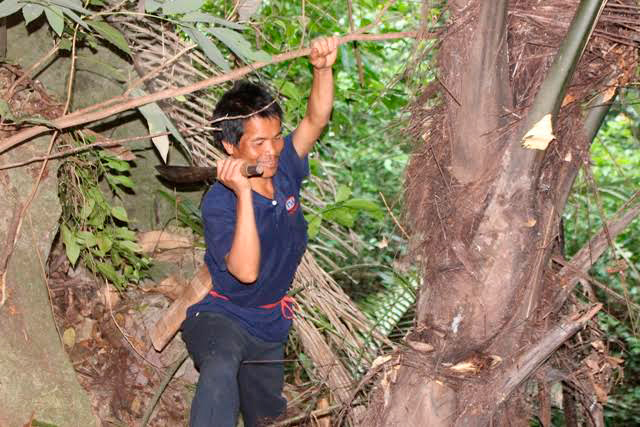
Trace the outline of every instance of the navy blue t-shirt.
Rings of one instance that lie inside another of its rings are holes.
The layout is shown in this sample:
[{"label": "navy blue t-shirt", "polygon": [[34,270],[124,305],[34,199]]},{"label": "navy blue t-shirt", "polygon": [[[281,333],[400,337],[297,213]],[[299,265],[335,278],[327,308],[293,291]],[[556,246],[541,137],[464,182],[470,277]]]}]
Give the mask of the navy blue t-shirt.
[{"label": "navy blue t-shirt", "polygon": [[219,182],[215,183],[205,195],[202,205],[206,250],[204,259],[212,278],[214,291],[224,298],[210,295],[187,309],[187,319],[199,312],[218,312],[237,320],[254,336],[270,342],[285,342],[291,325],[291,320],[283,316],[280,305],[270,308],[261,308],[261,306],[273,304],[281,300],[288,292],[298,265],[305,251],[307,242],[307,225],[300,206],[299,194],[302,180],[309,174],[308,158],[300,159],[292,143],[292,134],[284,139],[284,147],[280,155],[277,172],[273,178],[275,199],[269,199],[254,191],[252,193],[255,217],[261,245],[260,271],[257,281],[251,284],[242,283],[227,271],[225,257],[231,248],[235,228],[237,199],[234,192]]}]

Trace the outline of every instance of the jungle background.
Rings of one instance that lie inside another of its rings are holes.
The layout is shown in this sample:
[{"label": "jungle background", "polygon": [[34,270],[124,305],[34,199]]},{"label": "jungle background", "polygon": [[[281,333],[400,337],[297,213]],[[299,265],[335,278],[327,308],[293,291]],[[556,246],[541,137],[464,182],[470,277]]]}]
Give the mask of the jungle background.
[{"label": "jungle background", "polygon": [[[54,118],[82,109],[124,91],[134,96],[180,86],[308,45],[313,37],[349,33],[364,28],[375,35],[423,29],[432,36],[420,38],[408,34],[384,41],[359,41],[342,44],[335,67],[336,95],[332,120],[314,152],[303,201],[311,240],[296,289],[302,307],[285,356],[289,416],[278,425],[351,423],[366,401],[383,356],[408,345],[405,337],[414,328],[417,292],[430,278],[421,276],[419,246],[403,206],[405,169],[419,142],[407,130],[424,87],[438,81],[438,33],[451,22],[446,2],[390,1],[251,1],[117,2],[90,1],[12,2],[0,2],[6,55],[1,71],[3,98],[0,107],[2,139],[32,125],[52,126]],[[200,91],[112,115],[96,123],[58,131],[10,149],[2,148],[0,168],[3,189],[2,312],[3,339],[0,343],[1,390],[0,425],[90,425],[93,416],[110,425],[185,425],[197,372],[184,359],[179,336],[160,354],[151,347],[147,332],[200,267],[203,249],[198,204],[206,186],[176,187],[158,179],[153,167],[166,155],[171,164],[205,164],[219,156],[205,145],[213,126],[205,121],[207,108],[233,82],[225,82]],[[579,352],[584,346],[607,356],[614,367],[607,381],[611,390],[597,390],[607,426],[640,424],[640,344],[638,340],[639,222],[635,220],[609,244],[613,247],[595,262],[573,296],[579,301],[600,301],[604,307],[597,315],[598,338],[572,341],[565,350]],[[567,261],[580,250],[623,205],[634,203],[640,182],[639,95],[633,84],[621,88],[590,150],[590,167],[579,173],[563,215],[562,255]],[[285,128],[291,130],[304,114],[311,78],[310,65],[302,58],[270,64],[249,75],[269,85],[285,109]],[[573,425],[568,410],[572,397],[559,381],[531,382],[524,388],[532,425]],[[34,339],[39,318],[52,315],[56,322],[52,338]],[[575,415],[581,424],[593,422],[579,408]],[[585,359],[593,377],[600,374],[598,364]],[[24,354],[13,345],[25,336]],[[38,296],[21,295],[20,284]],[[46,162],[32,158],[63,154]],[[67,352],[63,359],[55,355],[54,348]],[[141,76],[152,75],[132,89]]]}]

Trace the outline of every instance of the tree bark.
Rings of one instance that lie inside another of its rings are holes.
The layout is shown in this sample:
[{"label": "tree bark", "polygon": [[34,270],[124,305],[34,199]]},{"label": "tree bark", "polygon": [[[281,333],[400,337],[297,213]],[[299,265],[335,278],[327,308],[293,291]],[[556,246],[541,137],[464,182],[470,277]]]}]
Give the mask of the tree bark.
[{"label": "tree bark", "polygon": [[[379,406],[370,410],[370,419],[380,426],[409,425],[449,426],[528,425],[529,415],[519,393],[521,386],[563,342],[584,326],[596,309],[578,320],[540,321],[551,305],[549,297],[563,285],[545,280],[551,254],[559,234],[561,214],[579,167],[588,159],[588,148],[613,96],[608,89],[629,80],[637,64],[636,49],[610,45],[594,37],[587,43],[603,5],[602,0],[546,2],[543,8],[534,2],[470,0],[452,2],[450,9],[452,25],[442,39],[437,86],[429,86],[414,109],[410,132],[425,143],[417,149],[407,171],[407,213],[422,261],[424,279],[417,305],[417,324],[409,339],[429,343],[436,351],[413,363],[403,354],[390,382],[388,372],[379,385]],[[523,135],[549,113],[553,136],[547,140],[547,149],[522,148]],[[579,104],[593,98],[593,93],[602,93],[597,107],[585,115]],[[441,94],[441,103],[433,108],[432,93]],[[615,51],[606,61],[603,49]],[[626,54],[629,60],[616,63]]]}]

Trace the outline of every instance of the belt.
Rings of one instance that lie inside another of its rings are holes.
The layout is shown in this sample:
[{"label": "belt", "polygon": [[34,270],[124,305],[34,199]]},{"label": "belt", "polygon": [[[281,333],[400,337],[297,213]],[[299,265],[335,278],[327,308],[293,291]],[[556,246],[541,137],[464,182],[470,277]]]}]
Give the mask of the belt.
[{"label": "belt", "polygon": [[[298,305],[294,298],[286,294],[282,299],[270,304],[260,305],[259,308],[268,309],[272,309],[278,306],[280,306],[282,317],[288,320],[292,320],[295,314],[294,309]],[[214,290],[212,290],[208,293],[213,297],[222,299],[226,301],[230,301],[230,299]]]}]

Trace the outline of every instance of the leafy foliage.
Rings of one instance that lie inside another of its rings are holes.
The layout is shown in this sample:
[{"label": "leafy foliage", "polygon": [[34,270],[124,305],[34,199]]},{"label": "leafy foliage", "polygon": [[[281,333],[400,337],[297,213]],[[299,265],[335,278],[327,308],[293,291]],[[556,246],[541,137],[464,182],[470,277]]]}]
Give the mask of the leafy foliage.
[{"label": "leafy foliage", "polygon": [[[597,188],[591,185],[583,172],[577,179],[564,216],[567,255],[572,255],[584,245],[602,226],[599,203],[606,217],[610,217],[619,208],[640,188],[640,175],[637,168],[640,163],[640,143],[637,137],[640,114],[637,91],[627,91],[618,105],[614,107],[602,127],[591,149],[591,171]],[[604,411],[609,425],[637,425],[640,421],[640,399],[640,366],[639,313],[626,305],[622,304],[596,289],[598,299],[605,302],[606,312],[599,315],[599,322],[608,340],[609,351],[615,356],[624,359],[624,378],[620,378]],[[614,240],[615,254],[611,249],[596,262],[589,273],[600,282],[605,284],[631,302],[640,303],[640,239],[640,220],[636,220]]]},{"label": "leafy foliage", "polygon": [[[63,207],[61,231],[60,235],[70,262],[74,267],[80,257],[90,270],[114,284],[118,289],[123,290],[131,282],[135,283],[145,276],[145,272],[150,265],[150,260],[142,255],[125,208],[117,203],[117,196],[134,189],[134,185],[127,173],[131,167],[130,162],[119,158],[107,150],[97,150],[87,152],[65,162],[62,166],[59,173],[60,182],[59,195]],[[75,142],[79,145],[93,142],[94,137],[84,137]]]}]

